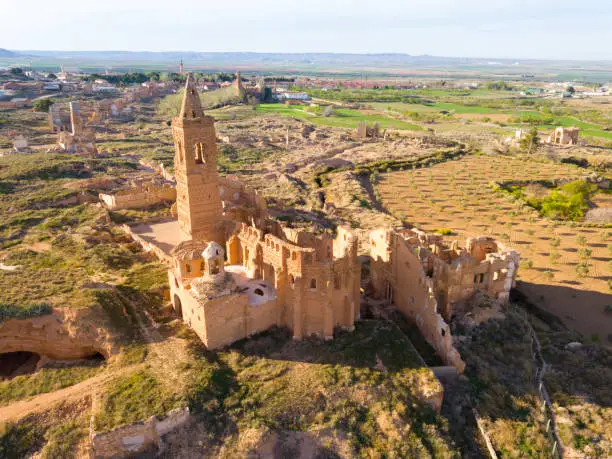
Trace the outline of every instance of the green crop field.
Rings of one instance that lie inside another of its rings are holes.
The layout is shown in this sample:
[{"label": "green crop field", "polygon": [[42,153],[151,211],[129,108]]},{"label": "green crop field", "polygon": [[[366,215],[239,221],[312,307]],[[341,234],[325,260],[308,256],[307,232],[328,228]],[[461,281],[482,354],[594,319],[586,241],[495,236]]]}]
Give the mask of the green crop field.
[{"label": "green crop field", "polygon": [[336,109],[334,114],[328,117],[307,112],[300,106],[287,106],[280,104],[262,104],[257,107],[257,111],[263,113],[274,113],[297,118],[301,120],[312,122],[314,124],[337,127],[352,128],[356,128],[360,122],[365,121],[371,124],[378,122],[381,128],[388,128],[406,130],[423,130],[418,125],[399,120],[393,119],[381,114],[372,114],[350,109]]}]

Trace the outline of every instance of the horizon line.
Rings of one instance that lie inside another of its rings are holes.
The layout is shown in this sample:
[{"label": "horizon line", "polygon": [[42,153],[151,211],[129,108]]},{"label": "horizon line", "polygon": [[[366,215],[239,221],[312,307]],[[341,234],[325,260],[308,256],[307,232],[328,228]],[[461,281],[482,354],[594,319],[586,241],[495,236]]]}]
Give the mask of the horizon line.
[{"label": "horizon line", "polygon": [[[21,53],[32,52],[55,53],[65,52],[72,53],[110,53],[114,52],[125,53],[148,53],[157,54],[170,53],[217,54],[266,54],[289,55],[314,55],[318,54],[337,55],[368,56],[379,56],[388,55],[392,56],[423,57],[454,59],[483,59],[513,61],[533,61],[556,62],[601,62],[612,63],[612,59],[581,59],[577,58],[561,59],[539,58],[500,57],[484,56],[449,56],[429,54],[410,54],[406,52],[360,52],[324,51],[305,51],[285,52],[263,51],[205,51],[183,50],[145,50],[105,49],[73,50],[75,49],[18,49],[0,48],[10,52]],[[23,57],[37,57],[35,56],[15,56],[16,58]]]}]

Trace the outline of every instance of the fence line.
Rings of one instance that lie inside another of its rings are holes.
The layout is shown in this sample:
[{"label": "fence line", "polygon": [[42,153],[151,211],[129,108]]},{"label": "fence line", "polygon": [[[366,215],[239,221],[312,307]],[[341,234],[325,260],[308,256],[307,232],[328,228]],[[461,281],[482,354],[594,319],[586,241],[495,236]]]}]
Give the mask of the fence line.
[{"label": "fence line", "polygon": [[541,345],[536,333],[526,316],[526,313],[515,305],[515,310],[518,316],[528,329],[531,340],[531,347],[536,368],[535,379],[534,383],[539,397],[542,401],[542,410],[544,414],[546,425],[545,431],[551,444],[551,456],[554,459],[564,459],[563,446],[557,428],[556,416],[554,412],[550,397],[543,380],[547,368],[547,364],[543,357],[541,350]]},{"label": "fence line", "polygon": [[498,459],[497,455],[494,448],[489,436],[485,430],[484,425],[478,412],[475,408],[471,408],[478,428],[484,440],[491,459]]}]

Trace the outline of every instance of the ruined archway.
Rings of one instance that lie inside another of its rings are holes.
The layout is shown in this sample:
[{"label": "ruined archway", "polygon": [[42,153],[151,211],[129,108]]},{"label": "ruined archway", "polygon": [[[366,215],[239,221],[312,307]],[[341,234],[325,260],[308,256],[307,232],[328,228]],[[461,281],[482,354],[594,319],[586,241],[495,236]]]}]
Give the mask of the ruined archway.
[{"label": "ruined archway", "polygon": [[175,311],[176,312],[178,316],[182,318],[182,306],[180,298],[176,293],[174,296],[173,302]]}]

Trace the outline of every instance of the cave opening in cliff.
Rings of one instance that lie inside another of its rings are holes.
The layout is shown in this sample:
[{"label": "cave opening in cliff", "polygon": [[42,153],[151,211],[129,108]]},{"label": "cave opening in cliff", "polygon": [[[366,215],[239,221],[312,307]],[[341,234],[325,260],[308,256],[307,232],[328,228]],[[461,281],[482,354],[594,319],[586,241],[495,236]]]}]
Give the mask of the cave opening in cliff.
[{"label": "cave opening in cliff", "polygon": [[34,372],[41,357],[39,354],[31,352],[21,351],[16,352],[0,353],[0,379],[9,378]]},{"label": "cave opening in cliff", "polygon": [[106,357],[102,354],[98,352],[96,352],[96,353],[88,357],[85,359],[93,362],[97,362],[101,363],[105,361],[106,359]]}]

